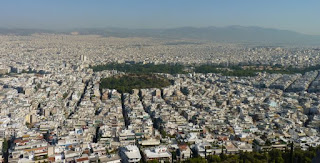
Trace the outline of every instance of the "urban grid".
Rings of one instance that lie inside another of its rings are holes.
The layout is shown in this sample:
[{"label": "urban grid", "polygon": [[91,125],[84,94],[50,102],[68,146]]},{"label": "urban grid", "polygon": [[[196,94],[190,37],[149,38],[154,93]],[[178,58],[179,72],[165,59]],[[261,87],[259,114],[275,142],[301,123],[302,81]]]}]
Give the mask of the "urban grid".
[{"label": "urban grid", "polygon": [[[0,162],[106,162],[111,163],[126,162],[186,162],[192,158],[219,159],[224,155],[232,156],[250,152],[279,151],[288,152],[297,146],[303,151],[320,146],[320,67],[306,72],[282,73],[262,71],[266,69],[303,69],[317,66],[320,62],[320,49],[314,47],[284,46],[259,46],[236,43],[226,43],[187,39],[179,39],[173,40],[137,37],[118,38],[93,35],[81,35],[73,34],[35,34],[27,36],[7,35],[0,35],[0,150]],[[113,69],[95,71],[93,67],[112,63],[122,65],[185,65],[185,73],[153,73],[160,78],[170,81],[165,87],[133,89],[127,93],[101,84],[103,79],[114,78],[134,74]],[[262,69],[253,75],[226,75],[222,73],[200,73],[193,70],[200,65],[214,65],[221,71],[234,71],[228,67],[239,66],[245,71]]]}]

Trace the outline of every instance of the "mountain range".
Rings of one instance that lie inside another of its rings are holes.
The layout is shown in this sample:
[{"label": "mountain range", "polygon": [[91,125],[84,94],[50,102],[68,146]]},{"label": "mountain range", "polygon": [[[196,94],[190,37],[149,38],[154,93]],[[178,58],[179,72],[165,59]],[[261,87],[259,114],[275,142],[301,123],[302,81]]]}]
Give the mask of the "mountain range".
[{"label": "mountain range", "polygon": [[0,28],[0,34],[27,35],[35,33],[61,33],[68,34],[75,31],[82,35],[94,34],[101,35],[107,37],[148,37],[168,39],[188,39],[207,40],[219,42],[230,42],[249,43],[253,42],[258,43],[270,43],[293,44],[299,44],[320,45],[320,35],[309,35],[287,30],[282,30],[270,28],[255,27],[253,26],[249,27],[241,26],[228,26],[226,27],[187,27],[164,29],[138,29],[116,28],[83,28],[64,30],[60,30],[28,29],[18,29]]}]

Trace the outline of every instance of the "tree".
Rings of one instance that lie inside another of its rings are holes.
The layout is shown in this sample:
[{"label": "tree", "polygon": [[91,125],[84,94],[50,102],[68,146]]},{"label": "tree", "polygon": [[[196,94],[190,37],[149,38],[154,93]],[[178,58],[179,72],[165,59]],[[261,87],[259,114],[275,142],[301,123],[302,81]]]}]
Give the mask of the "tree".
[{"label": "tree", "polygon": [[66,93],[63,94],[63,99],[66,99],[68,95],[67,91]]},{"label": "tree", "polygon": [[271,141],[268,139],[267,141],[266,139],[265,145],[270,146],[272,145]]},{"label": "tree", "polygon": [[293,147],[293,143],[292,141],[290,147],[291,145],[290,149],[291,147],[290,152],[290,163],[293,163],[293,150],[294,152]]},{"label": "tree", "polygon": [[207,157],[208,161],[211,162],[221,162],[221,158],[217,155],[211,155]]},{"label": "tree", "polygon": [[196,157],[194,158],[190,158],[190,159],[183,162],[187,163],[207,163],[206,159],[205,159],[201,157]]},{"label": "tree", "polygon": [[269,153],[270,160],[271,162],[275,162],[279,163],[284,162],[283,158],[282,157],[282,151],[281,151],[277,149],[272,149]]},{"label": "tree", "polygon": [[6,139],[7,138],[4,138],[2,146],[2,151],[4,158],[5,162],[7,162],[8,156],[9,143],[8,142]]}]

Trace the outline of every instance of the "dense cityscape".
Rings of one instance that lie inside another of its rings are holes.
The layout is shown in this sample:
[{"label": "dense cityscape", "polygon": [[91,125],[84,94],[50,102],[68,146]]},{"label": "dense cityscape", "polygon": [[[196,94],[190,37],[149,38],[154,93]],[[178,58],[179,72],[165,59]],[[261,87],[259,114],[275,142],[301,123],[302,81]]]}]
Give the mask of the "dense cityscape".
[{"label": "dense cityscape", "polygon": [[[320,123],[320,69],[299,73],[282,73],[275,71],[269,73],[266,69],[280,67],[284,69],[291,67],[299,69],[317,66],[320,62],[320,51],[318,47],[268,46],[249,46],[241,44],[191,40],[171,40],[147,38],[126,38],[104,37],[96,35],[81,35],[73,34],[35,34],[28,36],[0,35],[0,141],[0,161],[5,162],[142,162],[210,162],[229,161],[233,159],[244,161],[253,153],[261,155],[260,161],[279,162],[289,159],[310,162],[316,155],[315,149],[320,145],[319,129]],[[176,66],[180,71],[160,69],[164,72],[147,72],[137,75],[128,69],[120,70],[113,68],[96,70],[95,66],[108,65],[147,65],[164,67]],[[245,72],[249,66],[262,70],[252,75],[225,75],[223,71],[234,71],[231,66],[240,66]],[[218,65],[219,73],[212,72],[200,73],[194,70],[200,65]],[[303,153],[312,150],[312,154],[300,156],[296,152]],[[283,152],[281,157],[276,152]],[[270,152],[265,156],[263,152]],[[125,81],[120,78],[127,77]],[[291,155],[285,155],[294,151]]]}]

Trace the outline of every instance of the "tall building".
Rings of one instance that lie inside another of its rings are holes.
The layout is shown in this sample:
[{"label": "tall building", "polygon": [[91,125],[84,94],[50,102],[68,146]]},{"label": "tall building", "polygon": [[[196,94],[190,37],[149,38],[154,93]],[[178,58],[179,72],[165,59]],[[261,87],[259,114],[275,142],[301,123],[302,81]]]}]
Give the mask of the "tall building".
[{"label": "tall building", "polygon": [[88,59],[87,58],[85,55],[80,55],[80,60],[84,62]]}]

